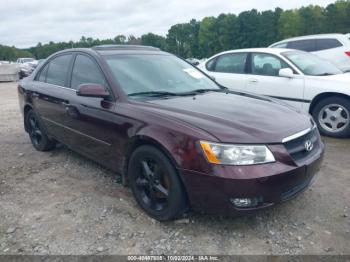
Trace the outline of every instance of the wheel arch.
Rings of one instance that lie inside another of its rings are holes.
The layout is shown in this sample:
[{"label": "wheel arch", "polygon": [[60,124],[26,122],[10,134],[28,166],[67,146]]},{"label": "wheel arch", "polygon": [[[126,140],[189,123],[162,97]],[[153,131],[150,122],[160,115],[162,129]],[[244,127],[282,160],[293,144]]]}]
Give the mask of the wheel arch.
[{"label": "wheel arch", "polygon": [[130,140],[125,147],[125,151],[123,164],[122,179],[122,183],[124,186],[128,186],[128,166],[129,160],[132,154],[138,147],[146,145],[155,147],[157,149],[161,151],[169,160],[173,165],[181,183],[183,187],[187,203],[191,202],[190,201],[188,192],[182,176],[180,172],[179,173],[178,165],[176,161],[172,156],[167,147],[157,140],[151,137],[143,135],[137,135]]},{"label": "wheel arch", "polygon": [[318,103],[324,99],[331,97],[342,97],[350,100],[350,96],[342,93],[332,92],[327,92],[319,94],[312,100],[312,101],[309,108],[309,112],[311,115],[315,107]]},{"label": "wheel arch", "polygon": [[24,127],[26,132],[28,132],[28,129],[26,121],[26,116],[29,111],[33,109],[33,108],[30,104],[26,104],[23,109],[24,123]]},{"label": "wheel arch", "polygon": [[127,178],[128,166],[129,160],[132,154],[137,148],[141,146],[146,145],[152,146],[156,148],[166,155],[168,159],[169,159],[176,169],[177,169],[178,166],[176,161],[175,160],[171,155],[168,149],[158,141],[155,139],[151,137],[143,135],[137,135],[130,140],[125,147],[124,152],[125,152],[124,156],[123,167],[123,184],[127,186]]}]

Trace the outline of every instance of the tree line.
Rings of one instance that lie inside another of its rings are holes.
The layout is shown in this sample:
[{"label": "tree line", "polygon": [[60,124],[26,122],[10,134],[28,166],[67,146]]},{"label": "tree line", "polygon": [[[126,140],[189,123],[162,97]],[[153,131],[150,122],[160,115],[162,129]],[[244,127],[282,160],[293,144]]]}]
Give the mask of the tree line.
[{"label": "tree line", "polygon": [[277,41],[294,36],[324,33],[350,33],[350,0],[340,0],[323,7],[316,5],[312,5],[291,10],[284,10],[280,8],[261,12],[254,9],[242,12],[238,15],[232,14],[221,14],[216,17],[206,17],[200,21],[193,19],[187,23],[178,24],[171,26],[166,36],[157,35],[152,33],[145,34],[139,37],[119,35],[113,38],[101,40],[83,36],[79,41],[61,42],[56,43],[52,42],[45,44],[38,43],[35,47],[21,50],[11,47],[0,46],[0,60],[11,60],[25,54],[32,56],[38,59],[45,58],[57,51],[69,48],[88,47],[105,44],[138,44],[154,46],[175,54],[185,58],[191,57],[202,58],[209,57],[214,54],[225,50],[255,47],[265,47]]}]

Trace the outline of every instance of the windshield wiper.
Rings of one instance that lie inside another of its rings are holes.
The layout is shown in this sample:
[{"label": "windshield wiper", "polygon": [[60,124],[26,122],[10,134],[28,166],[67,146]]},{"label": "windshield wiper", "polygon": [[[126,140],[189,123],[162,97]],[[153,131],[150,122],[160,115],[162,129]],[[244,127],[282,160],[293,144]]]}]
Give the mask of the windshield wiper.
[{"label": "windshield wiper", "polygon": [[179,94],[170,92],[162,91],[148,91],[146,92],[139,92],[128,94],[128,96],[146,96],[155,97],[172,96],[176,96]]},{"label": "windshield wiper", "polygon": [[227,88],[224,88],[220,89],[197,89],[192,91],[181,93],[179,94],[183,95],[191,95],[200,94],[208,92],[227,92],[228,90]]},{"label": "windshield wiper", "polygon": [[128,96],[144,96],[155,97],[174,96],[186,96],[199,94],[207,92],[225,92],[229,89],[221,88],[223,89],[197,89],[192,91],[186,92],[176,93],[164,91],[155,91],[139,92],[128,94]]},{"label": "windshield wiper", "polygon": [[326,76],[335,75],[331,73],[324,73],[316,75],[317,76]]}]

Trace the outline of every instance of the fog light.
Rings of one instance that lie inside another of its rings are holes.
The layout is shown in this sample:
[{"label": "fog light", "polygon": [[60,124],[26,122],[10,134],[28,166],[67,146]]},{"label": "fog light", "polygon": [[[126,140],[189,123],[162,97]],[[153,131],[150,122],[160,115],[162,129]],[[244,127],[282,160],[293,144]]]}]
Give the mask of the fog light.
[{"label": "fog light", "polygon": [[262,198],[258,197],[260,198],[231,198],[230,200],[232,204],[236,207],[241,208],[249,207],[253,207],[257,206],[261,201],[262,203]]}]

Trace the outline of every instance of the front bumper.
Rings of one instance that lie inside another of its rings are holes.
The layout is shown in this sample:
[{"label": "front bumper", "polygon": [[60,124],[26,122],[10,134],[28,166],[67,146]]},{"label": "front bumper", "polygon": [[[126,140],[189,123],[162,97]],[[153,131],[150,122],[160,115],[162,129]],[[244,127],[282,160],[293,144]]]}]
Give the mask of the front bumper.
[{"label": "front bumper", "polygon": [[[310,186],[314,180],[316,175],[320,168],[323,159],[324,147],[321,142],[318,153],[313,156],[307,163],[296,165],[289,162],[285,155],[280,155],[281,159],[275,163],[252,166],[216,166],[212,174],[207,174],[186,170],[180,170],[181,176],[186,188],[191,206],[195,210],[211,213],[226,215],[244,215],[256,210],[266,208],[291,199]],[[231,201],[235,198],[243,198],[260,199],[259,204],[253,207],[238,208]],[[279,149],[277,145],[275,149]]]}]

